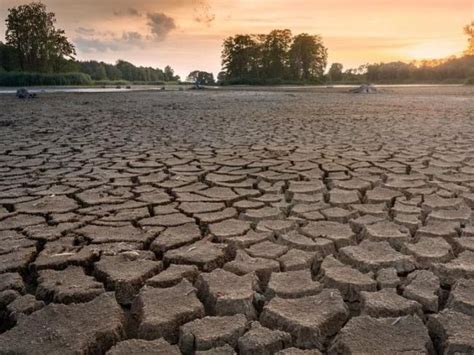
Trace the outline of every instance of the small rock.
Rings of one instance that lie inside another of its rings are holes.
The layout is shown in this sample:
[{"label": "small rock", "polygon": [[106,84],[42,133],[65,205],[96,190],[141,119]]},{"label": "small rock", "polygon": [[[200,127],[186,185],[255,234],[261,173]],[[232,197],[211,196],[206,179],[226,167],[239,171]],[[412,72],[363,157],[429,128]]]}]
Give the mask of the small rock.
[{"label": "small rock", "polygon": [[262,326],[259,322],[252,322],[250,330],[238,340],[238,347],[240,355],[270,355],[291,345],[292,341],[291,335],[285,332],[276,330],[271,330]]},{"label": "small rock", "polygon": [[131,339],[120,342],[111,348],[106,354],[109,355],[131,355],[129,354],[138,355],[182,355],[177,345],[171,345],[163,339],[153,340]]},{"label": "small rock", "polygon": [[429,354],[433,353],[433,346],[427,330],[421,320],[415,316],[407,316],[395,318],[374,318],[367,316],[361,316],[350,319],[334,340],[333,344],[329,349],[328,354],[414,354]]},{"label": "small rock", "polygon": [[138,338],[152,340],[162,337],[173,343],[177,342],[178,338],[178,330],[180,326],[197,318],[201,318],[205,315],[204,308],[196,295],[196,290],[188,281],[184,280],[177,285],[169,288],[155,288],[143,287],[132,305],[132,311],[138,319]]},{"label": "small rock", "polygon": [[66,305],[60,304],[50,304],[28,316],[27,321],[20,322],[15,327],[0,335],[1,352],[8,354],[32,354],[40,352],[47,354],[85,354],[93,350],[99,353],[103,353],[117,342],[125,337],[125,319],[122,309],[117,303],[113,294],[106,293],[99,296],[90,302],[86,303]]},{"label": "small rock", "polygon": [[322,289],[322,285],[317,282],[312,280],[310,270],[301,270],[299,271],[294,271],[278,273],[273,273],[271,277],[265,293],[267,300],[277,296],[283,298],[296,298],[315,295],[319,293]]},{"label": "small rock", "polygon": [[158,287],[163,288],[174,286],[181,282],[183,279],[187,279],[189,282],[194,283],[199,273],[199,271],[197,267],[193,265],[181,265],[171,264],[167,269],[156,275],[146,281],[146,285],[154,287]]},{"label": "small rock", "polygon": [[361,292],[361,297],[362,305],[360,314],[378,318],[383,317],[398,317],[408,315],[418,315],[422,316],[423,314],[421,306],[418,302],[407,299],[398,295],[394,289],[384,289],[377,292]]},{"label": "small rock", "polygon": [[209,273],[201,273],[197,279],[195,285],[198,291],[198,295],[205,305],[208,314],[222,316],[226,315],[243,314],[250,319],[254,319],[257,314],[253,304],[254,298],[254,294],[258,289],[258,279],[254,273],[250,273],[242,276],[238,276],[230,272],[221,269],[217,269]]},{"label": "small rock", "polygon": [[259,321],[265,326],[272,329],[278,329],[290,333],[294,340],[296,346],[307,349],[315,347],[322,350],[329,338],[336,334],[348,318],[349,312],[338,290],[324,289],[317,295],[294,299],[273,298],[264,308]]},{"label": "small rock", "polygon": [[425,311],[432,312],[438,312],[438,307],[440,290],[439,279],[432,272],[425,270],[418,270],[408,275],[407,281],[410,283],[404,288],[403,295],[405,297],[414,300],[420,303]]},{"label": "small rock", "polygon": [[474,317],[474,279],[459,279],[456,283],[451,291],[450,296],[448,300],[448,307],[454,310]]},{"label": "small rock", "polygon": [[72,303],[89,302],[90,301],[105,291],[102,283],[95,281],[93,277],[86,275],[81,267],[75,266],[70,266],[63,271],[47,270],[39,271],[38,284],[36,295],[39,299],[67,304]]},{"label": "small rock", "polygon": [[441,354],[472,354],[474,351],[474,317],[449,309],[445,309],[438,314],[430,316],[427,325],[428,329],[434,340],[437,351]]},{"label": "small rock", "polygon": [[180,327],[179,332],[179,346],[183,354],[191,354],[198,350],[207,350],[228,344],[234,348],[237,346],[238,339],[244,334],[247,328],[247,320],[244,315],[240,315],[217,317],[207,317],[190,322]]}]

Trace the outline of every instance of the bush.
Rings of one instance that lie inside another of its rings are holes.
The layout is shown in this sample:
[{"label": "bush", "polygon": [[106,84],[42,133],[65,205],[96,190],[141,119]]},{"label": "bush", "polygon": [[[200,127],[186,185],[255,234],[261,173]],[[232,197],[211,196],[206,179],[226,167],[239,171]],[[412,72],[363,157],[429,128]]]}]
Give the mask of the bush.
[{"label": "bush", "polygon": [[0,72],[0,86],[20,87],[27,86],[56,86],[79,85],[92,85],[93,81],[89,75],[82,73],[72,73],[50,74],[23,72]]}]

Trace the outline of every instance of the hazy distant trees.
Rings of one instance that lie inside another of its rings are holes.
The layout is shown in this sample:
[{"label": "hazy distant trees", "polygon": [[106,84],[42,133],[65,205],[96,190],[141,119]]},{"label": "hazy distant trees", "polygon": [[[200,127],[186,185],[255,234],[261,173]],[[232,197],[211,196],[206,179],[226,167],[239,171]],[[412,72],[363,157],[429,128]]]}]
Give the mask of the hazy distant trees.
[{"label": "hazy distant trees", "polygon": [[335,80],[334,75],[335,69],[333,69],[337,63],[333,64],[327,75],[328,81],[335,82],[357,83],[361,82],[382,83],[418,83],[422,82],[429,83],[451,82],[456,83],[463,82],[470,77],[474,77],[474,56],[466,56],[458,58],[454,56],[446,59],[415,61],[410,63],[398,62],[367,64],[355,69],[349,69],[343,72],[341,80]]},{"label": "hazy distant trees", "polygon": [[464,28],[464,32],[468,37],[468,47],[464,53],[466,55],[474,55],[474,21],[470,24],[465,26]]},{"label": "hazy distant trees", "polygon": [[321,37],[304,34],[293,36],[289,29],[274,30],[267,34],[250,35],[246,34],[239,34],[228,38],[223,42],[222,59],[223,73],[220,77],[230,81],[252,81],[256,83],[263,83],[268,80],[317,81],[322,78],[327,62],[327,50],[323,45]]},{"label": "hazy distant trees", "polygon": [[8,9],[8,16],[6,20],[6,34],[5,32],[6,44],[16,49],[19,65],[21,70],[25,70],[43,72],[51,72],[57,70],[59,66],[65,57],[72,59],[75,54],[75,47],[67,38],[63,30],[54,28],[56,20],[54,13],[46,11],[46,6],[38,1],[28,4]]},{"label": "hazy distant trees", "polygon": [[332,82],[337,82],[342,80],[343,78],[343,65],[339,63],[333,63],[330,68],[328,72],[328,79]]},{"label": "hazy distant trees", "polygon": [[187,81],[190,82],[196,83],[200,85],[214,85],[215,83],[213,73],[211,73],[203,71],[195,70],[188,74]]}]

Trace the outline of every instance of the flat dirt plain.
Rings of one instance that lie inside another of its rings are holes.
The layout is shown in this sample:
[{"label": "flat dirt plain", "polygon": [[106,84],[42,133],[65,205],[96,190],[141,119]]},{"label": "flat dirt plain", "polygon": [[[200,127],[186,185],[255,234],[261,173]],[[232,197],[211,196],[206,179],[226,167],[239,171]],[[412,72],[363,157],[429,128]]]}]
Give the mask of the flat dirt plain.
[{"label": "flat dirt plain", "polygon": [[9,96],[0,96],[0,354],[362,354],[474,354],[474,87],[427,87],[423,88],[388,88],[375,95],[348,94],[342,89],[253,89],[93,94],[45,94],[34,100],[21,101]]}]

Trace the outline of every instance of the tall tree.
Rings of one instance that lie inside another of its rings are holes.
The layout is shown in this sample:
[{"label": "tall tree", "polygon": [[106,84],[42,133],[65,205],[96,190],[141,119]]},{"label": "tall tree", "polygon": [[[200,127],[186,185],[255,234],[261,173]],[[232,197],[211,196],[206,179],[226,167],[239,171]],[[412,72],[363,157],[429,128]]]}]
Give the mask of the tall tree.
[{"label": "tall tree", "polygon": [[266,78],[281,78],[285,77],[288,60],[288,53],[292,40],[292,33],[288,28],[283,30],[273,30],[267,35],[261,36],[262,44],[262,64],[264,73]]},{"label": "tall tree", "polygon": [[343,77],[343,65],[339,63],[333,63],[330,68],[328,73],[329,79],[331,82],[341,81]]},{"label": "tall tree", "polygon": [[2,67],[5,71],[9,71],[20,70],[19,60],[17,51],[16,51],[15,47],[0,42],[0,67]]},{"label": "tall tree", "polygon": [[323,45],[321,36],[303,33],[298,35],[295,37],[289,53],[290,67],[294,79],[299,80],[318,80],[323,76],[327,63],[327,48]]},{"label": "tall tree", "polygon": [[187,81],[192,82],[194,82],[200,85],[214,85],[215,83],[213,73],[209,73],[204,71],[195,70],[190,73],[187,78]]},{"label": "tall tree", "polygon": [[468,43],[469,41],[468,47],[464,53],[466,55],[474,55],[474,21],[470,24],[465,26],[464,29],[465,34],[468,36]]},{"label": "tall tree", "polygon": [[253,35],[237,35],[235,36],[226,38],[223,45],[222,58],[222,65],[227,74],[228,78],[259,78],[260,58],[260,45],[257,37]]},{"label": "tall tree", "polygon": [[18,53],[21,70],[39,71],[42,72],[54,71],[62,58],[67,57],[72,59],[75,54],[75,48],[73,44],[69,42],[63,30],[54,28],[56,21],[55,14],[51,12],[47,12],[45,4],[38,2],[28,4],[8,9],[9,13],[6,22],[6,34],[5,36],[7,44],[15,47]]}]

